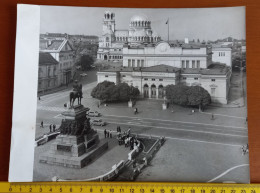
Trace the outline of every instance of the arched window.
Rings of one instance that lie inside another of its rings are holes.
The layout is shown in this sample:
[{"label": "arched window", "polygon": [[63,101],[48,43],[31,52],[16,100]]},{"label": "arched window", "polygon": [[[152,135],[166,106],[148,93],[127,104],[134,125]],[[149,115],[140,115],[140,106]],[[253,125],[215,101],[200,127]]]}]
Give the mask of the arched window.
[{"label": "arched window", "polygon": [[106,37],[106,42],[109,42],[109,37]]}]

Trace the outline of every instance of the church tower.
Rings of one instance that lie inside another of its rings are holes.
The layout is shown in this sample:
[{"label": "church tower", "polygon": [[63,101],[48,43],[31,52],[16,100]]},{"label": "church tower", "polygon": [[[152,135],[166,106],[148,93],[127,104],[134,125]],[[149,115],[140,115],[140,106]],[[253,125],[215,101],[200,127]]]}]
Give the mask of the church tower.
[{"label": "church tower", "polygon": [[115,41],[115,14],[109,11],[106,11],[104,14],[103,23],[102,40],[103,47],[110,47],[113,41]]}]

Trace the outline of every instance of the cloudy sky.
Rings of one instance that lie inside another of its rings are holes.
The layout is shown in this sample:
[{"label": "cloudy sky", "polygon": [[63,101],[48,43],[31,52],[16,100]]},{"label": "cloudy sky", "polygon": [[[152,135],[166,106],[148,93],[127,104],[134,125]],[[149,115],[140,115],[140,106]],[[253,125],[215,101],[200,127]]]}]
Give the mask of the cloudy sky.
[{"label": "cloudy sky", "polygon": [[102,22],[104,11],[109,10],[115,13],[116,25],[116,29],[128,29],[131,17],[135,15],[145,15],[152,21],[152,29],[158,33],[166,41],[168,32],[166,22],[169,17],[170,33],[170,40],[189,38],[189,39],[214,40],[230,36],[238,39],[245,38],[245,7],[217,8],[185,9],[134,9],[112,8],[97,8],[75,7],[45,6],[41,6],[41,27],[40,32],[44,33],[48,32],[55,33],[81,34],[88,35],[95,35],[100,36],[102,32]]}]

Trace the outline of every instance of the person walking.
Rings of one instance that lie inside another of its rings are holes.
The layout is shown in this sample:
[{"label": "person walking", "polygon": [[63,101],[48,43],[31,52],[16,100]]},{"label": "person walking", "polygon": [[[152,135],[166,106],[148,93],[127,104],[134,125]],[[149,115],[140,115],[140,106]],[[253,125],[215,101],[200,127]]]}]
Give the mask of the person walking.
[{"label": "person walking", "polygon": [[44,128],[43,123],[43,121],[41,121],[40,128]]},{"label": "person walking", "polygon": [[107,132],[105,128],[104,133],[105,139],[107,136]]},{"label": "person walking", "polygon": [[55,132],[56,126],[57,125],[53,124],[53,132]]},{"label": "person walking", "polygon": [[50,131],[51,133],[52,131],[52,125],[51,123],[49,127]]},{"label": "person walking", "polygon": [[211,120],[214,120],[214,114],[212,112]]},{"label": "person walking", "polygon": [[119,125],[118,129],[119,133],[121,133],[121,129]]},{"label": "person walking", "polygon": [[110,129],[109,135],[110,133],[109,137],[112,138],[112,131]]}]

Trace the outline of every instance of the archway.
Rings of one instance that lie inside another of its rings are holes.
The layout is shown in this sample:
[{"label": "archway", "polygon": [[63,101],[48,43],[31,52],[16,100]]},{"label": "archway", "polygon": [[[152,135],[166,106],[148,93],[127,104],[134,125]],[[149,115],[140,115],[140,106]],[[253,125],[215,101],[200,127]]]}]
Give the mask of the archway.
[{"label": "archway", "polygon": [[164,96],[164,87],[161,85],[159,85],[158,90],[158,98],[163,98]]},{"label": "archway", "polygon": [[157,86],[153,85],[151,87],[151,98],[156,98],[156,87]]},{"label": "archway", "polygon": [[149,98],[149,88],[147,84],[145,84],[143,88],[143,94],[144,98]]},{"label": "archway", "polygon": [[107,60],[108,58],[108,56],[106,55],[104,55],[104,60]]}]

